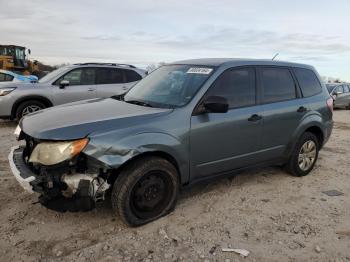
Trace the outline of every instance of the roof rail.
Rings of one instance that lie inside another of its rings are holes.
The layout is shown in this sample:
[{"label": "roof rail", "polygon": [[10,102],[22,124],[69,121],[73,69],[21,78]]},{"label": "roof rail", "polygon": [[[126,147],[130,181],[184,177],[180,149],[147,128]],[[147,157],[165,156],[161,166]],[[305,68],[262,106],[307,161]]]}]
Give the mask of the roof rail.
[{"label": "roof rail", "polygon": [[77,63],[73,65],[102,65],[117,66],[123,66],[133,68],[137,68],[133,65],[120,63],[106,63],[92,62],[89,62],[85,63]]}]

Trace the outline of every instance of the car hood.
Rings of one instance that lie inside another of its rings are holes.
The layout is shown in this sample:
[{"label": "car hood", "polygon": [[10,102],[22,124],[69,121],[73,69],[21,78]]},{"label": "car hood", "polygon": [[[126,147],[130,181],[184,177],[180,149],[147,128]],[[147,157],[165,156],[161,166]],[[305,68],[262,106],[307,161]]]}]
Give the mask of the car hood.
[{"label": "car hood", "polygon": [[71,140],[85,137],[92,133],[97,134],[102,133],[121,128],[127,128],[142,123],[147,123],[148,120],[171,112],[173,109],[165,109],[140,106],[109,98],[107,99],[95,99],[82,101],[58,106],[33,113],[23,118],[20,123],[20,127],[25,134],[38,139],[47,140]]}]

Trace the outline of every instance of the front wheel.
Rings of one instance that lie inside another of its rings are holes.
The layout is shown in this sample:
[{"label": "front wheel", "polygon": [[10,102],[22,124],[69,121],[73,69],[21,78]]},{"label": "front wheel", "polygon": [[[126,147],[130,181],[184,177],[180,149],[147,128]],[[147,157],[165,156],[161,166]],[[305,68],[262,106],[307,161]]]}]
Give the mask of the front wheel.
[{"label": "front wheel", "polygon": [[113,211],[127,224],[131,226],[139,226],[150,222],[167,214],[173,210],[176,204],[179,190],[179,184],[178,173],[175,167],[171,163],[164,159],[159,157],[148,157],[139,159],[127,166],[119,176],[115,182],[113,187],[111,199]]},{"label": "front wheel", "polygon": [[21,120],[20,119],[28,114],[41,110],[45,108],[45,106],[42,102],[34,100],[30,100],[22,103],[19,105],[16,111],[16,116],[17,120]]},{"label": "front wheel", "polygon": [[309,132],[305,132],[301,137],[297,143],[287,164],[287,169],[292,175],[297,176],[305,176],[311,172],[317,160],[319,151],[319,142],[317,138],[314,134]]}]

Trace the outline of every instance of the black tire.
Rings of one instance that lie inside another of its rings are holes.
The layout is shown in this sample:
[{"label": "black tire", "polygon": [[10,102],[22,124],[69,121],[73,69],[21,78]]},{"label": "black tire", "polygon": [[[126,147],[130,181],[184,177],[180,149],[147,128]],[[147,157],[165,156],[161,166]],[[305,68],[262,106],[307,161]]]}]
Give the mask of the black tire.
[{"label": "black tire", "polygon": [[[319,152],[320,145],[318,139],[313,133],[309,132],[305,132],[299,139],[293,151],[287,164],[286,163],[286,168],[289,173],[294,176],[300,177],[309,174],[312,170],[314,166],[317,161]],[[316,152],[315,158],[310,167],[309,167],[305,170],[301,169],[299,165],[299,155],[304,144],[309,141],[311,141],[314,143]]]},{"label": "black tire", "polygon": [[23,102],[17,107],[15,115],[17,120],[19,120],[25,115],[24,112],[24,111],[30,107],[34,107],[39,109],[37,110],[41,110],[45,108],[46,108],[45,104],[39,101],[35,100],[31,100]]},{"label": "black tire", "polygon": [[176,204],[179,190],[179,179],[177,169],[169,162],[163,158],[151,156],[136,160],[128,165],[120,174],[114,184],[112,191],[111,198],[112,208],[115,214],[119,215],[123,222],[131,226],[140,226],[150,222],[168,214],[174,209]]}]

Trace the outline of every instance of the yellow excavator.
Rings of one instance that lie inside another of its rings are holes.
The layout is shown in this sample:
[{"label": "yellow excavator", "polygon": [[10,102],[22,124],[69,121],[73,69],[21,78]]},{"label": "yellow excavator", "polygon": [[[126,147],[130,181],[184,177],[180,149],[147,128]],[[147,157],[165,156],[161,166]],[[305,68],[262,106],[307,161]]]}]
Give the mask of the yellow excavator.
[{"label": "yellow excavator", "polygon": [[39,70],[39,66],[37,60],[31,61],[27,59],[27,55],[31,54],[31,50],[21,46],[13,45],[0,45],[0,69],[7,70],[24,75],[34,75],[39,76],[40,71]]}]

